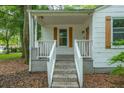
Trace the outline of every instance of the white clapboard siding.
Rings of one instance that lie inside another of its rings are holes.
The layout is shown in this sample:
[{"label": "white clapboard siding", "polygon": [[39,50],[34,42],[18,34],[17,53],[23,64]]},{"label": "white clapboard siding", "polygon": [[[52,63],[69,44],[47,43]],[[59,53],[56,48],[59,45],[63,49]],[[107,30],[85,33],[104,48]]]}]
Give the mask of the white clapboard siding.
[{"label": "white clapboard siding", "polygon": [[95,12],[93,15],[93,21],[92,23],[93,27],[92,25],[93,35],[92,37],[93,41],[93,66],[96,67],[113,67],[116,65],[109,65],[108,62],[112,56],[116,55],[122,51],[124,51],[124,49],[105,49],[105,16],[117,17],[121,17],[124,16],[124,6],[110,6],[108,7]]}]

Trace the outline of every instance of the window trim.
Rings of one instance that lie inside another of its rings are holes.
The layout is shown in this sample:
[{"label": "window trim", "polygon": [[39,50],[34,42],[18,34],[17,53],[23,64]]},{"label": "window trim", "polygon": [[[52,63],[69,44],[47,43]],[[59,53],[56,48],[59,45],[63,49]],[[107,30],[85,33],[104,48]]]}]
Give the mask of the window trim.
[{"label": "window trim", "polygon": [[111,17],[111,48],[115,48],[120,49],[122,48],[123,50],[124,46],[124,45],[116,46],[112,44],[113,40],[113,20],[116,19],[124,19],[124,17]]}]

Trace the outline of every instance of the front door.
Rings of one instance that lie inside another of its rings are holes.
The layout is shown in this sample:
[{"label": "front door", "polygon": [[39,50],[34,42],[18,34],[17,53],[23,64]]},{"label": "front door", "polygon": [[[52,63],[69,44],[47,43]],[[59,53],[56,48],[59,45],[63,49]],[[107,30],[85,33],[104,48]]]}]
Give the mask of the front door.
[{"label": "front door", "polygon": [[68,45],[67,41],[68,43],[67,33],[67,29],[59,29],[59,46],[67,46]]}]

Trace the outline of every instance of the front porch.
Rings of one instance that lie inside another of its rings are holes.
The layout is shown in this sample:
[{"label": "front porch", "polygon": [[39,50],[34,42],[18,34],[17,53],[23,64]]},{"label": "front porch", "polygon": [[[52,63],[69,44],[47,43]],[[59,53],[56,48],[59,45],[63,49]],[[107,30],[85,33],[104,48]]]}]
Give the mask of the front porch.
[{"label": "front porch", "polygon": [[[49,13],[50,12],[37,12],[29,11],[29,16],[30,38],[30,46],[29,71],[33,72],[40,71],[47,71],[48,79],[48,83],[49,87],[54,87],[51,85],[55,82],[52,81],[55,81],[54,76],[55,71],[58,57],[58,55],[62,55],[59,62],[59,64],[61,64],[59,67],[61,68],[62,67],[61,60],[60,60],[63,56],[64,58],[62,59],[65,59],[64,66],[69,65],[69,68],[73,62],[74,67],[75,65],[76,72],[75,74],[77,78],[77,81],[74,81],[79,85],[76,87],[83,87],[83,64],[84,58],[92,58],[92,41],[90,40],[91,38],[91,27],[89,19],[92,17],[90,15],[86,13],[64,12],[51,12],[50,16]],[[38,39],[38,24],[41,25],[42,36]],[[67,80],[70,80],[69,73],[64,73],[63,75],[59,75],[58,77],[65,76]],[[71,64],[68,64],[69,60],[70,57],[67,56],[72,55],[74,59],[73,59]],[[61,83],[66,85],[64,86],[68,88],[68,84],[66,83]],[[65,70],[64,72],[70,69],[63,69]],[[64,14],[62,15],[58,14],[60,13]],[[65,56],[66,56],[68,57],[64,57]],[[69,84],[73,84],[71,83],[70,83]]]},{"label": "front porch", "polygon": [[89,14],[93,12],[89,12],[77,11],[78,12],[73,11],[69,12],[71,11],[32,11],[34,10],[30,11],[29,15],[31,18],[30,23],[32,23],[30,29],[32,29],[32,33],[30,33],[30,39],[33,45],[33,47],[37,47],[38,43],[38,41],[47,40],[56,40],[57,51],[55,52],[58,54],[69,54],[73,55],[74,44],[74,40],[92,40],[92,15]]}]

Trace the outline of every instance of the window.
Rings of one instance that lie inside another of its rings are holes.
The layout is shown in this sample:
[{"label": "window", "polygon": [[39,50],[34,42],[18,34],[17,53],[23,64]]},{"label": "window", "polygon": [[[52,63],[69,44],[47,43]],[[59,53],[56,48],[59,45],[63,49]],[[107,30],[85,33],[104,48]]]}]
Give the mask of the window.
[{"label": "window", "polygon": [[112,35],[113,39],[112,38],[113,42],[112,40],[113,43],[111,44],[116,45],[118,45],[120,41],[124,40],[124,18],[113,18],[113,24],[112,22],[113,28],[113,35],[112,33],[113,37]]},{"label": "window", "polygon": [[59,45],[62,46],[67,46],[67,29],[60,29],[59,34]]},{"label": "window", "polygon": [[42,35],[42,31],[41,27],[43,27],[41,25],[37,23],[37,40],[41,40],[42,36],[40,35]]}]

